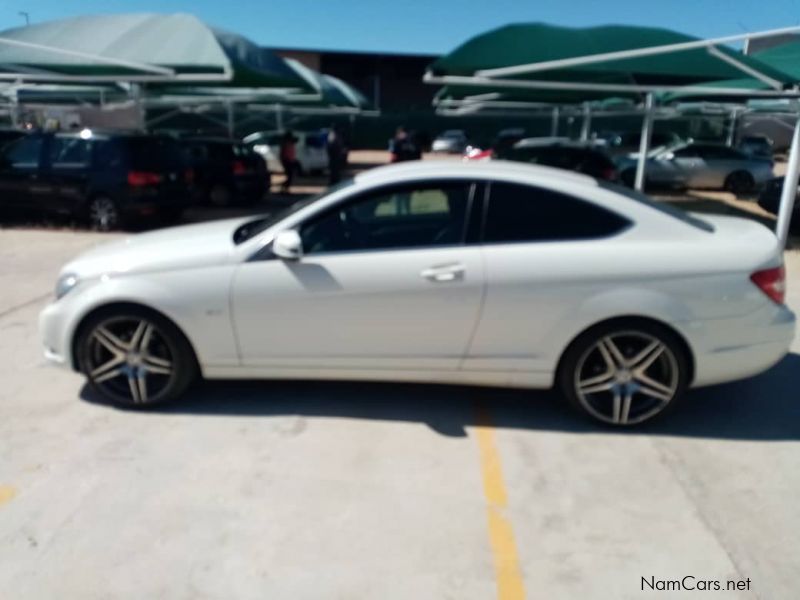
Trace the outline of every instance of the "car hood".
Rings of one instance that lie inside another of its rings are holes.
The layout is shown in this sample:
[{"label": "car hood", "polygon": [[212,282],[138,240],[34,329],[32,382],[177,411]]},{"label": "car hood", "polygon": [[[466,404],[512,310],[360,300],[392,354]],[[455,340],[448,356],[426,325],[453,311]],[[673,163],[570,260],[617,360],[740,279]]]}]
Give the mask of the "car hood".
[{"label": "car hood", "polygon": [[77,275],[81,278],[97,277],[108,274],[152,272],[209,266],[223,263],[229,259],[234,249],[233,233],[238,226],[252,219],[248,217],[181,226],[130,236],[120,240],[102,244],[80,255],[63,268],[61,272]]}]

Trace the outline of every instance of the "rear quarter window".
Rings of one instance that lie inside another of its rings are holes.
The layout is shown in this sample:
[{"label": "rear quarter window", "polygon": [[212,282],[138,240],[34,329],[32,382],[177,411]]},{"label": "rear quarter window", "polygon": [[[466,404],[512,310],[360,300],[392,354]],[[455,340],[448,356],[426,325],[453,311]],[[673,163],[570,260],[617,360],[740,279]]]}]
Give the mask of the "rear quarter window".
[{"label": "rear quarter window", "polygon": [[483,240],[487,243],[573,241],[606,238],[619,234],[630,226],[631,222],[623,216],[590,202],[553,190],[515,183],[494,182],[490,184],[489,202],[486,212]]}]

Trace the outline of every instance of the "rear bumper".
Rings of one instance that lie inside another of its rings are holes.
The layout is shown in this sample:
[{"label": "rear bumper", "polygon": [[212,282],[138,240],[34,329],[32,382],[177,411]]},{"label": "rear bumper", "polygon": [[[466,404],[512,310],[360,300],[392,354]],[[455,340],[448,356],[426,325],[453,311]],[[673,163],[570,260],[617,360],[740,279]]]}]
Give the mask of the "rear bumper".
[{"label": "rear bumper", "polygon": [[190,190],[187,188],[182,190],[171,191],[151,190],[142,190],[132,191],[118,197],[118,204],[121,212],[129,216],[147,216],[169,210],[178,210],[187,208],[195,203]]},{"label": "rear bumper", "polygon": [[695,360],[695,373],[693,387],[697,387],[732,381],[752,376],[767,370],[778,362],[789,352],[796,330],[796,318],[793,312],[786,307],[772,304],[744,318],[724,319],[688,324],[683,331],[693,351]]}]

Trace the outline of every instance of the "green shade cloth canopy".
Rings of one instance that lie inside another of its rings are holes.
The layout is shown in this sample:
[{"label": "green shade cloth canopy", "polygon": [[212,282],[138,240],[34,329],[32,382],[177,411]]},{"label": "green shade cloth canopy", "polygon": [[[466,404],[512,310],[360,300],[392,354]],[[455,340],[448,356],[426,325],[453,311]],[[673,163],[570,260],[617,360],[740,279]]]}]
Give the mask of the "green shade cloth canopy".
[{"label": "green shade cloth canopy", "polygon": [[[572,28],[535,23],[505,26],[474,37],[433,63],[429,68],[429,75],[436,77],[474,77],[484,75],[482,71],[618,52],[699,41],[695,38],[668,29],[615,25],[585,28]],[[707,48],[702,47],[661,54],[623,58],[525,73],[494,75],[496,81],[516,81],[570,83],[609,85],[677,87],[740,79],[744,76],[742,70],[709,52]],[[632,90],[629,94],[618,91],[588,90],[514,89],[513,95],[532,101],[571,103],[624,95],[642,95]],[[793,84],[793,78],[782,71],[721,44],[713,48],[730,59],[784,85]],[[509,88],[489,81],[466,84],[471,90],[509,92]]]},{"label": "green shade cloth canopy", "polygon": [[370,103],[360,92],[340,79],[319,73],[305,66],[293,59],[286,59],[286,64],[300,77],[304,80],[307,89],[302,90],[281,88],[264,88],[205,85],[200,86],[186,85],[155,85],[147,87],[147,99],[150,103],[175,104],[208,101],[248,104],[256,103],[267,104],[278,104],[289,106],[326,107],[335,108],[370,109]]},{"label": "green shade cloth canopy", "polygon": [[762,63],[787,74],[792,77],[794,83],[800,82],[800,40],[796,41],[790,42],[755,53],[752,56]]},{"label": "green shade cloth canopy", "polygon": [[[363,94],[342,80],[332,76],[318,73],[294,59],[288,58],[284,61],[319,95],[319,105],[357,108],[366,110],[371,108],[371,104]],[[291,96],[287,99],[291,101]]]},{"label": "green shade cloth canopy", "polygon": [[0,31],[0,77],[36,81],[62,82],[71,81],[214,81],[221,85],[306,88],[307,84],[278,56],[238,35],[209,27],[194,16],[187,14],[123,14],[99,16],[87,16],[49,22]]},{"label": "green shade cloth canopy", "polygon": [[[753,54],[752,58],[758,61],[767,68],[779,71],[789,78],[792,84],[800,83],[800,40],[783,44]],[[727,81],[706,82],[698,87],[719,87],[734,88],[752,91],[751,97],[746,95],[738,99],[740,102],[749,98],[758,98],[760,92],[771,88],[763,82],[755,79],[738,77]],[[679,101],[691,98],[722,102],[730,102],[732,98],[709,92],[693,91],[691,92],[679,92],[663,95],[660,101],[667,102]],[[786,89],[787,95],[800,96],[800,94]]]}]

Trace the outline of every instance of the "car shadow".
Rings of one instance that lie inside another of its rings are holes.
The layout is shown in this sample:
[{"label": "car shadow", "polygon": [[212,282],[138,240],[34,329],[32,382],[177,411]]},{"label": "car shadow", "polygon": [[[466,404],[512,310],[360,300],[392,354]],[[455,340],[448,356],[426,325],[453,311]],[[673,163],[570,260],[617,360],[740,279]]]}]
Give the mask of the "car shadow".
[{"label": "car shadow", "polygon": [[[466,436],[466,427],[485,424],[487,419],[498,428],[602,434],[654,435],[760,441],[800,440],[800,355],[792,353],[763,375],[738,382],[691,391],[674,411],[653,423],[625,430],[595,423],[573,412],[554,392],[444,385],[347,382],[285,381],[206,381],[199,383],[182,398],[170,404],[149,409],[149,413],[209,416],[242,416],[267,417],[292,415],[424,423],[438,434],[455,437]],[[88,386],[84,386],[80,396],[88,402],[105,404]]]}]

